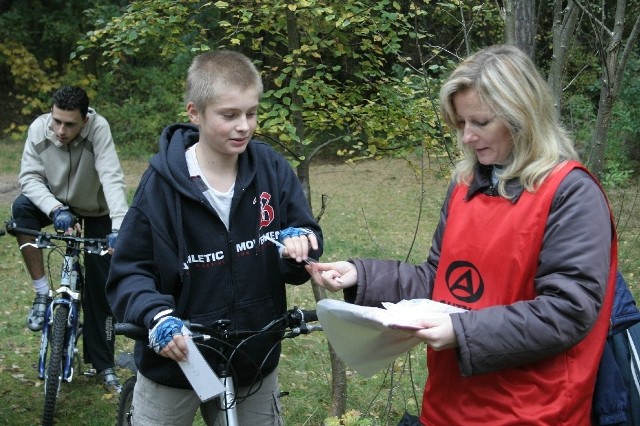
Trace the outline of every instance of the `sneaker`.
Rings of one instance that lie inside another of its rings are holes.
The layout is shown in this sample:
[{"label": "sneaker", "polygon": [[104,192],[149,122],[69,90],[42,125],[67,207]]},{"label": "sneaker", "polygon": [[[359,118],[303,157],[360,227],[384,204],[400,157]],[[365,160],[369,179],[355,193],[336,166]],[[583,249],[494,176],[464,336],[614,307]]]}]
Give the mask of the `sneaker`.
[{"label": "sneaker", "polygon": [[27,320],[27,325],[30,330],[35,331],[39,331],[43,329],[44,319],[47,307],[51,302],[52,299],[47,295],[37,294],[35,298],[31,309],[28,315]]},{"label": "sneaker", "polygon": [[103,381],[103,387],[108,391],[116,393],[120,393],[122,389],[122,386],[113,368],[108,368],[100,372],[100,375]]}]

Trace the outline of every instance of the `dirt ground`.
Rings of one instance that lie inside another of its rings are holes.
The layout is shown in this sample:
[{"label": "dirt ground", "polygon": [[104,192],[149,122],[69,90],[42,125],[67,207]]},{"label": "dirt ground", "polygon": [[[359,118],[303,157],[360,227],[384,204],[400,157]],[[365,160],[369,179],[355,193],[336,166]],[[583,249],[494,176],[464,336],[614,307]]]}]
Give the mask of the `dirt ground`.
[{"label": "dirt ground", "polygon": [[11,204],[20,191],[17,180],[17,176],[13,175],[4,175],[0,174],[0,205]]}]

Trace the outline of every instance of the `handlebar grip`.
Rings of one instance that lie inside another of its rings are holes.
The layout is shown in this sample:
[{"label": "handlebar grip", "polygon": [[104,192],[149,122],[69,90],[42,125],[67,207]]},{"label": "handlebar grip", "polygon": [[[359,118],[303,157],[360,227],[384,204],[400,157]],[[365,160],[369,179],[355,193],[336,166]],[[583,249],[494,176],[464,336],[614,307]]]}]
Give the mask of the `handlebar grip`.
[{"label": "handlebar grip", "polygon": [[144,327],[140,326],[130,323],[116,323],[115,328],[115,335],[123,335],[129,338],[136,340],[148,340],[149,331]]},{"label": "handlebar grip", "polygon": [[317,314],[315,310],[304,310],[297,307],[293,308],[286,312],[287,325],[290,327],[298,327],[303,323],[310,322],[314,322],[318,321]]},{"label": "handlebar grip", "polygon": [[[131,339],[145,341],[147,341],[149,336],[149,330],[142,326],[137,325],[132,323],[115,323],[115,335],[122,335]],[[184,320],[183,323],[187,328],[191,329],[192,327],[197,330],[198,329],[205,329],[203,325],[197,324],[192,324],[189,320]]]},{"label": "handlebar grip", "polygon": [[301,310],[305,322],[317,322],[318,318],[317,314],[315,310]]},{"label": "handlebar grip", "polygon": [[[5,228],[7,232],[13,235],[16,234],[21,234],[23,235],[36,236],[36,237],[41,233],[37,230],[36,230],[25,228],[18,227],[16,223],[13,221],[8,221],[10,222],[6,222],[6,224]],[[3,228],[3,235],[5,230]]]}]

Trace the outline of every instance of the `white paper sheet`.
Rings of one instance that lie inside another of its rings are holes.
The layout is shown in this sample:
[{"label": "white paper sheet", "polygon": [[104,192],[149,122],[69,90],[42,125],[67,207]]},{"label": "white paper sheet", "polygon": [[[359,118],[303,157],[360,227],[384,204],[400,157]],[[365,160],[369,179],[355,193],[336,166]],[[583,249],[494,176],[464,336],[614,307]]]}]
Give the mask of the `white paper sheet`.
[{"label": "white paper sheet", "polygon": [[[187,337],[186,340],[188,348],[188,352],[187,361],[177,362],[202,402],[211,399],[225,391],[225,387],[217,376],[212,370],[191,338]],[[182,331],[184,335],[189,334],[189,330],[184,325]]]},{"label": "white paper sheet", "polygon": [[328,339],[338,356],[349,366],[365,377],[370,377],[385,367],[399,356],[422,342],[407,333],[389,326],[401,326],[405,328],[414,328],[413,322],[417,319],[423,318],[426,312],[440,312],[447,313],[464,311],[453,307],[426,299],[405,300],[396,304],[390,303],[384,303],[385,309],[360,306],[333,299],[323,299],[318,302],[316,307],[318,318]]}]

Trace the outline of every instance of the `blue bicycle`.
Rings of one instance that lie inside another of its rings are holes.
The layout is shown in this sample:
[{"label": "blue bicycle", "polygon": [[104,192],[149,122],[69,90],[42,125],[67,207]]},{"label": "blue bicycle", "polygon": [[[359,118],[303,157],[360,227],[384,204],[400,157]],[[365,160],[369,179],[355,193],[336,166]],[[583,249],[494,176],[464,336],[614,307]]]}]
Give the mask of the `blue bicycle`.
[{"label": "blue bicycle", "polygon": [[[108,253],[108,241],[104,239],[81,237],[80,232],[70,235],[51,233],[18,227],[12,220],[6,222],[6,231],[12,235],[21,234],[33,236],[34,240],[27,244],[38,249],[51,249],[50,254],[59,253],[63,259],[60,272],[59,287],[51,290],[49,295],[52,299],[46,310],[39,351],[38,368],[39,378],[45,382],[44,390],[45,394],[42,425],[53,425],[56,403],[62,381],[71,383],[74,373],[74,359],[79,356],[77,344],[82,335],[81,312],[81,300],[84,281],[83,269],[81,259],[84,253],[102,255]],[[56,245],[55,241],[62,241],[65,245]],[[46,264],[50,266],[49,258]]]}]

